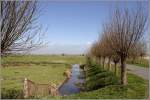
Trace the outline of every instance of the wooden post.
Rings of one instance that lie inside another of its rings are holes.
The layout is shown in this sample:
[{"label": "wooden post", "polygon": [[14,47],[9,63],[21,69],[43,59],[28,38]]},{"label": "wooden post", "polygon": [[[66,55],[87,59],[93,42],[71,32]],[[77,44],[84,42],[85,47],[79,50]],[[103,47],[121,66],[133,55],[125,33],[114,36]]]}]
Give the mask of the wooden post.
[{"label": "wooden post", "polygon": [[24,90],[23,88],[24,94],[24,98],[28,98],[29,94],[28,96],[28,82],[26,77],[24,80]]}]

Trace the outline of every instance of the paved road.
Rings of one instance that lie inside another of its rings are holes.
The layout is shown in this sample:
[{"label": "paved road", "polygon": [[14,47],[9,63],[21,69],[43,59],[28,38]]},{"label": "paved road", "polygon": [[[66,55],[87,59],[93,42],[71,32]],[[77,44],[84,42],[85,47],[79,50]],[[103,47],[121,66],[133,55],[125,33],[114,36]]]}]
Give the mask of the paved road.
[{"label": "paved road", "polygon": [[129,69],[128,73],[129,72],[135,74],[138,76],[139,76],[147,80],[149,80],[149,68],[145,68],[133,65],[131,65],[127,64],[127,69]]}]

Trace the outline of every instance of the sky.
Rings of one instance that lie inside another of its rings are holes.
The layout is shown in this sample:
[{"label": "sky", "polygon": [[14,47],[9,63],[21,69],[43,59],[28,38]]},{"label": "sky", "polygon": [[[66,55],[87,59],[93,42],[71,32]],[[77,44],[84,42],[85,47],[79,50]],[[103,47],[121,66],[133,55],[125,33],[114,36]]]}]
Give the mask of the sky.
[{"label": "sky", "polygon": [[[33,51],[30,53],[37,54],[63,54],[61,53],[70,54],[79,54],[86,53],[90,47],[93,42],[97,40],[102,31],[102,26],[105,21],[109,18],[109,15],[117,6],[122,7],[126,7],[130,9],[136,9],[137,5],[137,2],[133,1],[124,1],[120,2],[110,1],[83,1],[77,0],[79,1],[72,1],[74,2],[68,1],[41,1],[39,2],[39,6],[41,10],[39,15],[38,22],[47,30],[44,36],[44,41],[47,44],[43,46],[43,47]],[[146,9],[147,11],[148,7],[148,3],[146,2],[138,2],[138,4],[142,3]]]}]

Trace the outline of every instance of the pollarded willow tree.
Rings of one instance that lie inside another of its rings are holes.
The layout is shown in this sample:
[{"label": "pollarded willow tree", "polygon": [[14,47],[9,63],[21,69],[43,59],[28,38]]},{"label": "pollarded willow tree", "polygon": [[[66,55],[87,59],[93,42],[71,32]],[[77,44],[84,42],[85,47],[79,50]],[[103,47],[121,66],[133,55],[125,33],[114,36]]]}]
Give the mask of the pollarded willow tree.
[{"label": "pollarded willow tree", "polygon": [[115,54],[113,55],[112,56],[112,60],[114,64],[115,69],[115,73],[117,76],[118,69],[117,64],[119,63],[120,59],[121,58],[117,55]]},{"label": "pollarded willow tree", "polygon": [[39,46],[41,43],[41,38],[39,34],[41,30],[40,27],[40,25],[36,23],[37,2],[35,1],[1,1],[1,26],[0,24],[1,32],[1,55],[3,55],[7,53],[10,53],[15,52],[28,50],[35,47]]},{"label": "pollarded willow tree", "polygon": [[105,68],[105,61],[107,56],[106,53],[107,55],[106,49],[107,49],[105,45],[105,42],[102,37],[98,42],[99,46],[98,44],[99,51],[101,55],[101,59],[103,68]]},{"label": "pollarded willow tree", "polygon": [[96,57],[96,59],[100,65],[101,64],[105,69],[106,64],[105,64],[108,57],[108,62],[107,60],[108,64],[108,68],[110,71],[110,67],[111,59],[112,55],[114,55],[114,53],[110,47],[109,46],[106,40],[105,35],[104,33],[99,39],[97,39],[99,40],[94,43],[93,44],[90,50],[91,55],[95,57]]},{"label": "pollarded willow tree", "polygon": [[145,26],[146,26],[147,16],[144,12],[144,11],[140,6],[139,8],[133,11],[131,11],[128,9],[116,9],[111,17],[111,19],[107,22],[109,23],[105,23],[105,27],[104,27],[107,43],[108,43],[110,48],[120,57],[121,63],[121,84],[127,85],[127,77],[126,72],[127,74],[126,67],[126,60],[130,53],[129,53],[131,48],[135,48],[134,47],[140,40],[144,34]]},{"label": "pollarded willow tree", "polygon": [[89,52],[94,59],[95,57],[96,62],[100,64],[101,62],[101,52],[99,52],[100,50],[98,42],[96,42],[92,44],[92,47],[91,47]]},{"label": "pollarded willow tree", "polygon": [[101,47],[101,49],[103,52],[102,51],[103,57],[104,55],[106,59],[107,57],[108,62],[107,60],[108,64],[107,62],[108,66],[107,64],[108,68],[109,71],[111,66],[110,65],[112,56],[116,53],[110,48],[108,42],[107,44],[107,39],[105,31],[104,32],[101,36],[100,41],[101,39],[100,43],[104,46]]}]

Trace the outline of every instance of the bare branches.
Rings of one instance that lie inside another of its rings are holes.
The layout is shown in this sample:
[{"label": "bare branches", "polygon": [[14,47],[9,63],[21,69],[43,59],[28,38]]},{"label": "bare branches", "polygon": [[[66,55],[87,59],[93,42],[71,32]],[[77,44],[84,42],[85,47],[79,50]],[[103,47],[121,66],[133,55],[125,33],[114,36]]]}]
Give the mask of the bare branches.
[{"label": "bare branches", "polygon": [[37,46],[41,44],[41,42],[39,41],[34,41],[38,38],[40,38],[40,37],[36,35],[39,35],[40,27],[40,26],[35,23],[36,17],[37,6],[37,2],[35,1],[1,1],[1,52],[2,54],[14,52],[19,51],[23,51],[28,50]]},{"label": "bare branches", "polygon": [[[130,56],[134,57],[135,56],[145,55],[145,47],[143,43],[142,44],[141,39],[144,34],[147,19],[147,15],[144,12],[141,6],[139,8],[135,10],[132,12],[128,9],[115,9],[115,10],[111,16],[107,23],[105,23],[103,29],[103,33],[99,39],[98,42],[93,45],[92,50],[93,54],[96,56],[107,57],[112,57],[112,59],[116,67],[116,63],[120,62],[119,61],[120,59],[121,65],[121,83],[125,85],[126,83],[127,85],[126,68],[126,58]],[[110,61],[111,60],[107,61],[110,62]]]}]

